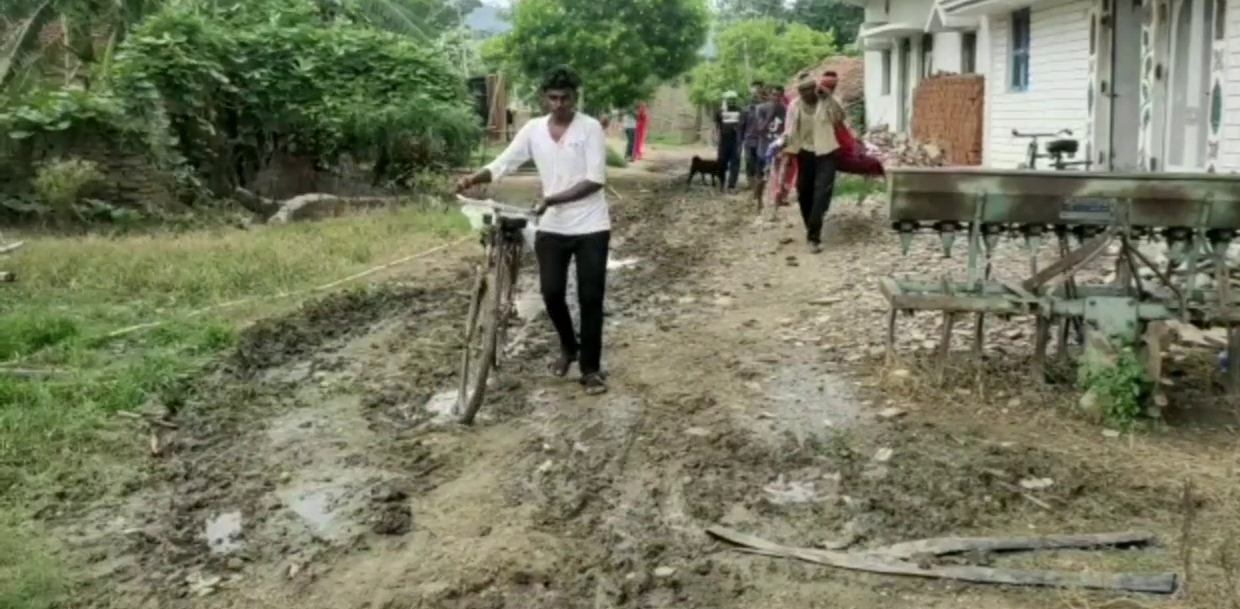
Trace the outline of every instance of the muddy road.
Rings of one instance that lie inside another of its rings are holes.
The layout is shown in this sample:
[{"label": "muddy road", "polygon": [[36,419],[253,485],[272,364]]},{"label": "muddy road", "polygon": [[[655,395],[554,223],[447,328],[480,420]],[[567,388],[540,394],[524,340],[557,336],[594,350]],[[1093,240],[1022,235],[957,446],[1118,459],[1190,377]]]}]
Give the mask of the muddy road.
[{"label": "muddy road", "polygon": [[[830,216],[824,254],[808,255],[793,222],[756,223],[748,202],[660,180],[626,186],[613,198],[614,228],[605,337],[611,393],[587,398],[573,380],[552,379],[545,372],[554,341],[527,271],[521,321],[498,385],[473,429],[445,424],[433,411],[454,383],[474,251],[467,247],[399,280],[311,303],[296,315],[266,322],[248,332],[235,355],[187,387],[165,459],[151,462],[147,486],[72,527],[77,544],[91,552],[94,578],[79,597],[79,607],[390,609],[766,607],[1044,607],[1105,600],[1110,596],[952,584],[934,580],[864,575],[735,551],[706,536],[704,528],[719,524],[792,546],[861,548],[930,536],[1096,532],[1148,529],[1161,535],[1161,547],[1142,551],[1052,553],[1023,563],[1072,570],[1175,571],[1180,563],[1180,487],[1187,470],[1207,489],[1194,508],[1222,532],[1239,518],[1228,503],[1235,439],[1224,428],[1186,425],[1134,439],[1112,437],[1066,411],[1073,392],[1027,384],[1019,359],[1033,350],[1016,339],[1027,324],[994,323],[982,383],[973,382],[964,339],[959,369],[943,388],[924,382],[925,341],[936,336],[932,318],[902,322],[900,362],[883,364],[884,304],[873,282],[881,274],[942,272],[931,242],[902,258],[877,201],[840,200]],[[1222,590],[1212,530],[1190,533],[1201,590]]]}]

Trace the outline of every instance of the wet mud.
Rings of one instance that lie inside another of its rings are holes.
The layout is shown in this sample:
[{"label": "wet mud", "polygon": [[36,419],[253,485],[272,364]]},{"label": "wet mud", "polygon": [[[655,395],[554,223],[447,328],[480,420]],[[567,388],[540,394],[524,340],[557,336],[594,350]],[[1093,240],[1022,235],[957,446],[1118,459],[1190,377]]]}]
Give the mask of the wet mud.
[{"label": "wet mud", "polygon": [[[881,323],[861,329],[882,316],[866,277],[834,271],[856,259],[874,263],[882,230],[883,218],[868,209],[833,214],[827,235],[842,235],[819,258],[802,251],[788,226],[754,228],[749,201],[685,189],[677,180],[631,188],[615,201],[605,336],[611,392],[587,398],[572,380],[551,379],[545,372],[556,341],[541,311],[532,267],[523,271],[518,325],[476,426],[464,429],[444,420],[455,378],[474,253],[452,269],[336,295],[248,331],[234,355],[196,379],[179,409],[168,458],[150,463],[152,485],[80,524],[103,559],[76,606],[136,609],[151,607],[449,608],[840,606],[896,599],[925,606],[954,606],[980,600],[1026,606],[1021,597],[978,596],[962,588],[836,572],[809,565],[730,552],[703,532],[718,523],[790,545],[860,547],[930,536],[1094,527],[1125,528],[1176,508],[1167,485],[1114,480],[1104,468],[1030,443],[999,441],[983,427],[916,416],[916,405],[873,378]],[[1029,480],[1048,480],[1030,501]]]}]

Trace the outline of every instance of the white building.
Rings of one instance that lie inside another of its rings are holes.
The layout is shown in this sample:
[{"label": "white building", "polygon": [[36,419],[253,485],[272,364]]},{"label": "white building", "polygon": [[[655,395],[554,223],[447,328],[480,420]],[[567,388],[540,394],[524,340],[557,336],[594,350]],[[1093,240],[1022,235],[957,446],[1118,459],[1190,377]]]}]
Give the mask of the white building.
[{"label": "white building", "polygon": [[871,125],[886,124],[898,130],[908,130],[913,90],[924,76],[937,72],[977,72],[986,76],[983,163],[990,167],[1011,168],[1023,162],[1028,140],[1012,137],[1012,131],[1049,132],[1071,129],[1099,170],[1194,171],[1240,172],[1240,8],[1228,13],[1225,0],[849,0],[866,8],[866,19],[859,36],[865,50],[867,115]]}]

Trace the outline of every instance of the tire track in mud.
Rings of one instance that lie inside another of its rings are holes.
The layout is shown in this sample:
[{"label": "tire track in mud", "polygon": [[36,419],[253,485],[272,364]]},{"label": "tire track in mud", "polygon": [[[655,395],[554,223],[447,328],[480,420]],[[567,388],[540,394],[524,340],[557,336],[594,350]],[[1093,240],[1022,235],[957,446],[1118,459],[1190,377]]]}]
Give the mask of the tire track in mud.
[{"label": "tire track in mud", "polygon": [[[297,441],[320,432],[318,425],[357,403],[316,404],[321,393],[332,393],[359,376],[358,344],[380,328],[421,319],[434,336],[437,319],[464,317],[463,307],[442,304],[463,302],[463,274],[460,269],[428,273],[417,285],[389,284],[360,288],[307,303],[293,315],[259,322],[244,332],[232,357],[216,363],[163,399],[180,428],[165,446],[166,458],[151,462],[149,477],[157,486],[136,493],[120,506],[112,506],[82,528],[91,529],[111,566],[98,580],[83,587],[71,607],[163,607],[249,579],[272,580],[272,569],[287,572],[303,562],[327,559],[361,539],[355,532],[290,526],[287,508],[305,513],[328,511],[335,506],[314,505],[322,496],[292,497],[282,489],[293,483],[300,463],[315,459],[306,453],[342,442],[332,436],[299,446]],[[371,476],[348,490],[370,489],[382,501],[384,474],[366,454],[333,454],[351,467],[333,472],[328,467],[320,483],[331,485],[331,474],[367,471]],[[434,455],[414,442],[400,445],[400,468],[424,471]],[[429,383],[444,373],[431,362],[422,369],[410,371],[414,382]],[[379,530],[387,515],[379,513],[368,524]],[[257,574],[254,565],[273,566]]]},{"label": "tire track in mud", "polygon": [[[434,395],[454,385],[471,272],[465,263],[425,273],[413,283],[380,285],[311,303],[296,315],[263,323],[246,333],[233,358],[205,374],[186,391],[171,456],[152,467],[162,487],[134,496],[125,527],[100,519],[120,566],[103,575],[82,607],[248,607],[484,609],[737,606],[745,601],[804,600],[833,587],[789,595],[788,585],[810,582],[819,569],[723,553],[701,530],[720,521],[780,540],[814,541],[853,524],[889,541],[1002,523],[1001,514],[1025,507],[1019,495],[985,478],[998,469],[1032,476],[1056,472],[1055,502],[1069,506],[1096,472],[1066,468],[1036,451],[996,450],[961,458],[954,446],[970,441],[943,431],[893,422],[880,429],[833,435],[809,418],[826,408],[819,377],[834,378],[760,322],[755,327],[726,303],[770,291],[794,304],[755,311],[759,322],[803,308],[803,295],[780,284],[784,253],[756,238],[744,228],[753,218],[749,202],[699,190],[685,194],[679,181],[626,194],[614,203],[613,255],[637,261],[610,276],[605,346],[613,391],[601,398],[586,398],[575,383],[545,379],[545,360],[556,344],[550,325],[538,315],[520,329],[523,351],[506,362],[474,428],[436,426],[422,409]],[[749,387],[762,379],[782,384],[780,368],[811,379],[789,391],[810,396],[761,430],[751,420],[762,392]],[[874,465],[873,446],[894,446],[921,459]],[[236,514],[237,531],[211,534],[206,523],[229,525]],[[1120,514],[1139,507],[1111,503]]]},{"label": "tire track in mud", "polygon": [[[416,285],[388,284],[355,290],[310,303],[291,316],[261,322],[245,332],[233,356],[205,371],[176,397],[179,432],[167,448],[169,457],[152,465],[152,478],[162,483],[131,498],[124,510],[106,510],[113,521],[91,523],[116,564],[94,585],[84,586],[81,607],[167,606],[201,594],[203,606],[216,606],[217,592],[288,588],[282,580],[301,572],[326,573],[336,558],[367,549],[369,536],[408,531],[410,516],[401,512],[405,497],[424,494],[460,474],[469,452],[427,445],[418,408],[456,375],[460,320],[464,318],[471,273],[464,267],[423,276]],[[627,197],[614,207],[619,236],[615,249],[641,261],[612,295],[611,323],[625,325],[651,312],[632,306],[669,292],[705,258],[709,233],[678,242],[681,195],[661,187]],[[533,327],[526,353],[503,372],[508,379],[537,377],[553,341],[550,329]],[[483,412],[503,422],[531,412],[519,381],[494,390]],[[574,512],[597,512],[586,497],[606,492],[611,478],[581,477],[589,482],[576,507],[556,508],[559,498],[546,501],[547,522],[574,521]],[[627,447],[644,427],[641,405],[633,401],[635,418],[628,422]],[[368,431],[351,430],[345,419],[361,414]],[[364,512],[344,516],[353,526],[344,526],[328,511]],[[477,430],[439,430],[439,434],[469,436]],[[362,474],[363,480],[336,481]],[[303,470],[316,474],[303,481]]]}]

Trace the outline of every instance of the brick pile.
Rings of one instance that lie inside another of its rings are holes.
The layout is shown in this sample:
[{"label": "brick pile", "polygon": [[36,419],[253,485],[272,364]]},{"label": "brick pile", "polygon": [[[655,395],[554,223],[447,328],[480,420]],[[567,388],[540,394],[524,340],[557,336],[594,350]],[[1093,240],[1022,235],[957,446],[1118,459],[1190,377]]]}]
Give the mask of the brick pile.
[{"label": "brick pile", "polygon": [[912,133],[914,140],[933,144],[942,148],[946,165],[980,165],[982,161],[984,84],[984,76],[973,74],[942,74],[922,81],[915,90],[913,100]]},{"label": "brick pile", "polygon": [[901,133],[893,133],[884,126],[877,126],[866,132],[861,140],[866,149],[866,153],[879,159],[885,167],[937,167],[945,164],[943,152],[937,145],[918,142]]}]

